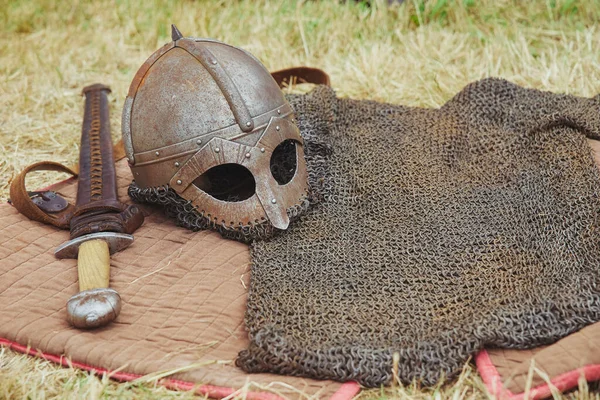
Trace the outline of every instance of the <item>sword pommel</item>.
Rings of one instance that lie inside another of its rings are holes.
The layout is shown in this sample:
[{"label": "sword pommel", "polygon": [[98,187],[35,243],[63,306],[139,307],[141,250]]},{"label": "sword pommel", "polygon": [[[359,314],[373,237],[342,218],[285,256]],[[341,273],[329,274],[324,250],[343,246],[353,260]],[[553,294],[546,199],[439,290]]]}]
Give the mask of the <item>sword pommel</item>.
[{"label": "sword pommel", "polygon": [[108,288],[100,288],[83,291],[71,297],[67,304],[67,310],[68,320],[70,324],[78,328],[90,329],[103,326],[114,320],[119,315],[121,308],[121,299],[119,294],[115,290]]}]

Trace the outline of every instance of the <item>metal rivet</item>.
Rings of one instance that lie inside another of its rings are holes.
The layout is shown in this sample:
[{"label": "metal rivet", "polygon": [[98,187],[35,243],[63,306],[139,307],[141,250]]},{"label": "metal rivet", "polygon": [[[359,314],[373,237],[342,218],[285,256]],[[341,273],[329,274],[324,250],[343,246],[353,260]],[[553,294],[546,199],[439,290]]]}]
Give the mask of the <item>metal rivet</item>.
[{"label": "metal rivet", "polygon": [[180,165],[180,163],[179,162],[175,162],[174,166],[175,164],[175,167],[179,167]]},{"label": "metal rivet", "polygon": [[278,126],[276,126],[276,131],[280,131],[280,127]]},{"label": "metal rivet", "polygon": [[156,156],[159,156],[160,153],[157,151],[155,153]]},{"label": "metal rivet", "polygon": [[212,64],[215,65],[217,64],[217,60],[212,60]]},{"label": "metal rivet", "polygon": [[281,110],[279,108],[277,111],[278,114],[281,114]]},{"label": "metal rivet", "polygon": [[196,142],[197,145],[201,145],[202,144],[202,140],[200,139],[199,138]]},{"label": "metal rivet", "polygon": [[246,158],[250,158],[251,154],[250,153],[246,153],[245,156]]},{"label": "metal rivet", "polygon": [[181,186],[182,182],[181,180],[177,180],[176,182],[179,186],[180,184]]},{"label": "metal rivet", "polygon": [[277,201],[276,199],[272,199],[271,201],[274,205],[275,203],[276,205]]},{"label": "metal rivet", "polygon": [[246,126],[249,127],[253,124],[249,121],[247,123],[246,121]]},{"label": "metal rivet", "polygon": [[216,147],[214,151],[217,153],[221,152],[220,151],[220,149],[218,146],[217,149]]},{"label": "metal rivet", "polygon": [[264,153],[265,152],[265,148],[264,147],[260,149],[261,153]]}]

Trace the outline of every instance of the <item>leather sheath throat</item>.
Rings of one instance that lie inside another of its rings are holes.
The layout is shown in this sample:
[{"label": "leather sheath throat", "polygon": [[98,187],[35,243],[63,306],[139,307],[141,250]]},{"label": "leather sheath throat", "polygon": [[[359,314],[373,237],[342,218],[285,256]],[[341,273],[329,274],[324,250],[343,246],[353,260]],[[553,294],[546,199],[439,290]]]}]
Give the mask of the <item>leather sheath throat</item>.
[{"label": "leather sheath throat", "polygon": [[108,87],[100,84],[94,84],[83,89],[83,93],[86,97],[82,131],[79,164],[79,177],[76,207],[70,222],[70,233],[71,239],[92,233],[103,232],[114,232],[131,233],[140,226],[143,221],[142,211],[134,205],[128,206],[119,202],[117,196],[116,175],[113,158],[107,94],[111,91]]}]

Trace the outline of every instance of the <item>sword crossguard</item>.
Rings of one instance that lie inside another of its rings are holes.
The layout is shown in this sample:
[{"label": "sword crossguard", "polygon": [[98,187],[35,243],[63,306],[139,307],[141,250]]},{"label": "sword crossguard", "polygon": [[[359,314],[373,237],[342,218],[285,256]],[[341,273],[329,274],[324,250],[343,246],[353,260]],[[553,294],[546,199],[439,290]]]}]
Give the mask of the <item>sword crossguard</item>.
[{"label": "sword crossguard", "polygon": [[109,246],[109,250],[111,255],[124,249],[132,243],[134,239],[132,235],[114,232],[99,232],[78,237],[67,242],[58,247],[55,251],[55,256],[60,259],[71,258],[77,258],[78,256],[79,248],[82,243],[92,240],[99,239],[106,241]]}]

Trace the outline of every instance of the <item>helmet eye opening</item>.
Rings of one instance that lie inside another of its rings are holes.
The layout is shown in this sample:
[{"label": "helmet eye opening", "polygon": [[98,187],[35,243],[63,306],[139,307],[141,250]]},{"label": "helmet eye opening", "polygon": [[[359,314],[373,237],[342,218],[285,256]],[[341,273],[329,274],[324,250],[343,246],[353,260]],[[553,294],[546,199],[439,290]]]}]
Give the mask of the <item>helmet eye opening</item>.
[{"label": "helmet eye opening", "polygon": [[290,182],[296,174],[298,165],[296,148],[297,144],[295,140],[288,139],[283,141],[276,147],[272,153],[270,161],[270,170],[273,177],[279,185],[284,185]]},{"label": "helmet eye opening", "polygon": [[194,180],[193,184],[198,188],[217,200],[228,202],[240,202],[249,199],[255,194],[256,184],[254,177],[250,171],[245,167],[238,164],[229,163],[212,167]]}]

